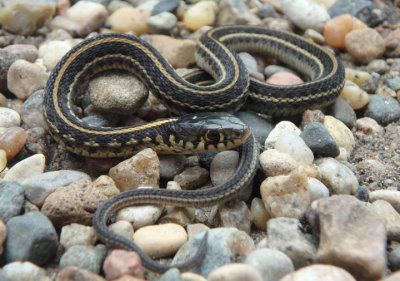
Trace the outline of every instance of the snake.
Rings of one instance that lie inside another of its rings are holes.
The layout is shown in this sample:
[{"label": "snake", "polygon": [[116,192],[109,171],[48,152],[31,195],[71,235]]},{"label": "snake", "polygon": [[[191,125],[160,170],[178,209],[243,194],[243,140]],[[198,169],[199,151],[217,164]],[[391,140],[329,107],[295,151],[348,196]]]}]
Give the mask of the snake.
[{"label": "snake", "polygon": [[[104,158],[115,157],[128,157],[148,146],[158,153],[182,153],[191,154],[237,148],[241,155],[237,170],[225,183],[207,189],[191,190],[173,190],[147,188],[125,191],[106,199],[95,211],[92,222],[99,238],[109,246],[137,251],[145,267],[152,271],[161,273],[173,267],[183,271],[188,270],[198,264],[206,253],[208,234],[204,234],[197,253],[183,263],[171,265],[159,264],[149,257],[132,241],[108,230],[108,225],[115,217],[116,212],[125,207],[143,204],[165,204],[183,207],[199,207],[220,204],[236,197],[251,180],[256,172],[259,149],[256,139],[248,126],[232,114],[242,107],[273,116],[284,117],[302,113],[307,109],[322,108],[332,103],[342,90],[345,79],[344,66],[331,51],[296,34],[254,26],[220,26],[205,32],[197,43],[195,51],[196,64],[202,69],[181,77],[161,54],[149,43],[137,36],[115,33],[103,34],[87,38],[75,46],[61,59],[53,70],[47,82],[44,98],[44,117],[49,127],[50,134],[69,151],[83,156]],[[75,105],[77,98],[84,94],[89,81],[94,77],[108,71],[123,71],[137,76],[171,113],[172,117],[153,121],[145,124],[120,127],[100,127],[89,124],[80,118]],[[248,70],[237,54],[242,51],[272,57],[303,74],[308,80],[301,84],[284,86],[267,83]],[[206,79],[204,73],[211,77]]]}]

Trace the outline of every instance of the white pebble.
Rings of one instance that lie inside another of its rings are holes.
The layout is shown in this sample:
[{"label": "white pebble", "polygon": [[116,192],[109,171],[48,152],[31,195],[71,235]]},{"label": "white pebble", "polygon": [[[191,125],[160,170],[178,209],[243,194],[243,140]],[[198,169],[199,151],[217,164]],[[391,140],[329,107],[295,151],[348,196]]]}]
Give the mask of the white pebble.
[{"label": "white pebble", "polygon": [[45,166],[45,156],[42,154],[35,154],[19,162],[12,167],[7,173],[4,177],[4,180],[11,181],[16,181],[20,183],[27,179],[37,175],[43,173]]},{"label": "white pebble", "polygon": [[61,59],[72,47],[70,43],[65,41],[60,41],[56,40],[58,41],[52,41],[43,43],[39,48],[39,58],[43,59],[43,62],[46,67],[48,71],[51,71]]},{"label": "white pebble", "polygon": [[12,109],[6,108],[4,107],[0,107],[0,127],[10,128],[11,127],[19,127],[21,122],[21,118],[18,112]]},{"label": "white pebble", "polygon": [[327,187],[320,181],[317,179],[308,177],[308,186],[310,193],[310,202],[311,202],[320,198],[327,197],[329,197],[329,191]]},{"label": "white pebble", "polygon": [[300,136],[293,132],[289,131],[282,131],[279,135],[275,144],[275,149],[283,153],[286,153],[293,157],[296,160],[308,163],[312,163],[314,159],[314,156],[310,148],[306,145],[304,141]]},{"label": "white pebble", "polygon": [[276,141],[279,135],[282,131],[291,131],[299,135],[300,135],[301,131],[295,124],[289,121],[280,121],[269,134],[265,142],[265,149],[272,148],[274,148],[275,144]]}]

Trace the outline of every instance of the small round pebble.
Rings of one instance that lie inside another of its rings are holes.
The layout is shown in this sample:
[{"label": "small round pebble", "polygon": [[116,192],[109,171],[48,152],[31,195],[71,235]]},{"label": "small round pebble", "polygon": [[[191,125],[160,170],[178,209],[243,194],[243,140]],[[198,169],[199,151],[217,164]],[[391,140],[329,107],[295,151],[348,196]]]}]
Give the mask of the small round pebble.
[{"label": "small round pebble", "polygon": [[234,227],[247,233],[250,233],[252,216],[250,211],[244,201],[238,201],[232,202],[223,206],[219,209],[219,216],[221,223],[221,227]]},{"label": "small round pebble", "polygon": [[335,157],[339,155],[339,147],[334,140],[327,129],[319,122],[312,122],[307,124],[302,132],[300,136],[305,142],[307,146],[311,149],[314,154],[324,157]]},{"label": "small round pebble", "polygon": [[154,33],[163,34],[169,34],[172,30],[177,24],[177,19],[175,15],[169,12],[162,12],[147,18],[147,24],[149,27],[151,33],[156,34]]},{"label": "small round pebble", "polygon": [[352,276],[352,275],[343,269],[332,265],[327,265],[318,264],[314,265],[311,265],[307,267],[302,268],[280,279],[280,281],[301,281],[305,280],[310,281],[318,281],[322,280],[327,281],[357,281]]},{"label": "small round pebble", "polygon": [[311,202],[320,198],[327,197],[329,196],[329,189],[320,181],[318,179],[309,177],[308,180],[308,186],[310,194],[310,202]]},{"label": "small round pebble", "polygon": [[133,32],[138,36],[144,33],[148,33],[149,29],[146,20],[147,16],[143,13],[137,9],[132,7],[121,7],[115,11],[108,17],[107,22],[111,25],[111,29],[115,32],[119,32],[123,33],[128,32]]},{"label": "small round pebble", "polygon": [[31,262],[27,261],[16,261],[7,264],[2,268],[1,273],[1,277],[6,278],[5,280],[20,280],[22,281],[27,280],[31,280],[50,281],[51,279],[47,277],[45,269],[42,268]]},{"label": "small round pebble", "polygon": [[269,134],[265,142],[265,149],[272,148],[274,148],[276,142],[281,132],[286,131],[291,131],[299,135],[301,131],[295,124],[289,121],[282,121],[275,125],[275,126],[271,132]]},{"label": "small round pebble", "polygon": [[237,281],[245,280],[250,281],[261,281],[263,280],[262,276],[259,271],[258,271],[253,267],[249,265],[240,263],[232,263],[220,267],[212,271],[208,276],[208,281],[220,281],[224,280]]},{"label": "small round pebble", "polygon": [[372,95],[365,114],[366,116],[371,118],[378,122],[381,125],[386,125],[399,119],[400,117],[400,103],[393,98],[388,96],[378,95]]},{"label": "small round pebble", "polygon": [[381,74],[383,74],[389,71],[390,68],[387,62],[383,59],[376,59],[372,61],[367,65],[367,71],[371,73],[374,72]]},{"label": "small round pebble", "polygon": [[297,161],[292,157],[289,154],[281,152],[275,149],[268,149],[261,153],[259,157],[260,164],[266,176],[271,176],[284,175],[291,172],[297,168]]},{"label": "small round pebble", "polygon": [[346,80],[345,85],[341,92],[339,97],[348,103],[354,110],[358,110],[364,108],[368,103],[370,99],[370,96],[356,84],[348,80]]},{"label": "small round pebble", "polygon": [[316,161],[316,163],[319,168],[320,172],[321,182],[325,184],[328,188],[332,194],[355,194],[359,186],[357,178],[351,170],[346,166],[340,162],[332,158],[321,158]]},{"label": "small round pebble", "polygon": [[309,29],[313,29],[319,32],[323,30],[325,24],[330,18],[328,12],[321,6],[313,2],[310,2],[306,0],[281,0],[281,5],[283,12],[290,20],[294,24],[304,30]]},{"label": "small round pebble", "polygon": [[291,260],[287,255],[280,251],[272,249],[257,249],[248,255],[245,260],[245,263],[250,265],[257,269],[261,274],[263,276],[263,280],[278,281],[287,274],[291,273],[295,270],[293,264]]},{"label": "small round pebble", "polygon": [[348,33],[345,38],[345,42],[346,50],[355,58],[359,61],[363,63],[367,64],[373,60],[378,58],[382,56],[385,51],[385,45],[384,40],[380,34],[374,29],[368,28],[362,29],[354,30]]},{"label": "small round pebble", "polygon": [[103,269],[107,280],[114,280],[124,275],[128,275],[143,279],[142,264],[139,256],[136,252],[121,250],[113,250],[109,256],[108,255],[104,262]]},{"label": "small round pebble", "polygon": [[356,114],[355,112],[347,102],[340,98],[337,98],[333,104],[328,109],[330,114],[335,118],[339,120],[345,124],[349,129],[351,129],[356,126]]},{"label": "small round pebble", "polygon": [[123,220],[120,220],[116,222],[111,224],[108,226],[111,231],[128,239],[133,241],[133,237],[134,231],[132,224],[127,221]]},{"label": "small round pebble", "polygon": [[42,174],[45,168],[45,156],[42,154],[35,154],[19,162],[12,167],[7,173],[4,178],[4,180],[12,181],[16,181],[20,183],[28,179],[37,175]]},{"label": "small round pebble", "polygon": [[31,94],[25,101],[22,105],[20,112],[22,120],[27,127],[30,128],[40,127],[45,129],[49,128],[43,116],[43,100],[45,91],[41,89]]},{"label": "small round pebble", "polygon": [[324,120],[323,124],[335,141],[339,147],[341,147],[345,148],[350,155],[355,145],[355,140],[353,134],[344,123],[337,119],[331,116],[327,115]]},{"label": "small round pebble", "polygon": [[232,176],[236,170],[239,163],[239,153],[236,151],[222,151],[215,156],[212,161],[210,167],[210,177],[213,184],[215,186],[222,184],[228,180]]},{"label": "small round pebble", "polygon": [[363,71],[351,68],[345,68],[345,76],[346,80],[349,80],[361,87],[363,84],[365,82],[372,79],[373,77],[370,73]]},{"label": "small round pebble", "polygon": [[339,48],[345,48],[345,36],[354,29],[358,29],[367,28],[366,25],[356,18],[348,14],[344,14],[333,18],[327,21],[324,27],[323,34],[325,38],[326,43],[332,47]]},{"label": "small round pebble", "polygon": [[314,159],[314,155],[310,148],[309,148],[301,137],[297,134],[290,131],[282,131],[279,135],[275,144],[275,149],[280,152],[289,154],[293,158],[298,161],[302,161],[308,163],[312,163]]},{"label": "small round pebble", "polygon": [[176,224],[168,223],[167,224],[155,225],[142,227],[135,232],[133,237],[136,244],[148,255],[157,258],[165,257],[170,255],[176,252],[187,240],[187,234],[185,230],[182,226]]},{"label": "small round pebble", "polygon": [[89,270],[78,266],[68,266],[63,269],[57,274],[57,279],[54,281],[69,281],[73,280],[86,281],[105,281],[107,280]]},{"label": "small round pebble", "polygon": [[177,182],[182,188],[183,189],[194,189],[200,187],[205,184],[208,180],[209,176],[209,174],[208,170],[197,166],[193,167],[190,167],[186,169],[181,173],[175,176],[173,180]]},{"label": "small round pebble", "polygon": [[61,256],[59,264],[60,268],[65,268],[69,266],[78,266],[89,270],[95,273],[99,273],[101,269],[102,264],[107,252],[107,248],[103,245],[91,246],[79,245],[75,245],[71,247]]},{"label": "small round pebble", "polygon": [[296,75],[294,73],[285,71],[281,71],[271,75],[266,81],[268,83],[274,84],[277,85],[295,85],[304,83],[304,81]]},{"label": "small round pebble", "polygon": [[163,154],[159,155],[160,165],[160,177],[164,179],[170,180],[174,178],[174,176],[175,176],[183,171],[186,157],[183,155],[178,154],[172,155],[161,155]]},{"label": "small round pebble", "polygon": [[18,112],[12,109],[11,109],[4,107],[0,107],[0,127],[6,128],[17,127],[19,126],[21,122],[21,118]]},{"label": "small round pebble", "polygon": [[357,130],[361,131],[365,134],[383,134],[384,130],[383,127],[378,124],[374,119],[368,117],[365,117],[357,119],[356,124],[356,126]]},{"label": "small round pebble", "polygon": [[262,200],[262,199],[256,197],[252,200],[251,204],[251,208],[252,220],[254,224],[258,229],[266,231],[266,223],[267,221],[270,217],[265,208],[265,206]]},{"label": "small round pebble", "polygon": [[97,239],[94,228],[92,227],[82,225],[75,223],[68,225],[62,227],[60,235],[60,244],[64,250],[67,250],[73,246],[78,245],[94,246]]},{"label": "small round pebble", "polygon": [[26,142],[28,136],[24,129],[19,127],[12,127],[4,130],[0,130],[0,148],[7,152],[7,159],[9,160],[15,157],[21,150],[24,146]]},{"label": "small round pebble", "polygon": [[38,50],[36,46],[35,45],[25,44],[12,44],[14,45],[9,45],[3,48],[3,50],[21,59],[31,62],[33,62],[37,59],[38,55]]},{"label": "small round pebble", "polygon": [[165,12],[171,12],[171,13],[176,9],[177,9],[180,4],[180,1],[178,0],[163,0],[159,2],[158,2],[154,7],[151,14],[153,16],[160,13]]},{"label": "small round pebble", "polygon": [[55,66],[61,59],[72,47],[70,42],[64,41],[54,40],[56,41],[52,41],[46,42],[40,45],[39,50],[39,56],[43,61],[43,63],[47,69],[49,71],[53,70]]},{"label": "small round pebble", "polygon": [[215,22],[217,10],[217,4],[213,1],[200,1],[188,9],[183,17],[183,21],[189,30],[193,30],[193,31],[197,30],[203,26],[207,25],[212,26]]}]

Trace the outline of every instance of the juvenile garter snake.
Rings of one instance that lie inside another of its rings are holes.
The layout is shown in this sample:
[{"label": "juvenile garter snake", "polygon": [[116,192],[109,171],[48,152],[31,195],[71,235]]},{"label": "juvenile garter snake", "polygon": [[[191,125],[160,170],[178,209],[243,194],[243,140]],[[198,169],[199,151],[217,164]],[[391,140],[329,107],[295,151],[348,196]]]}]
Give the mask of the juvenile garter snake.
[{"label": "juvenile garter snake", "polygon": [[[137,37],[120,34],[106,34],[87,39],[75,47],[57,64],[48,81],[44,101],[44,114],[53,137],[71,151],[85,156],[100,157],[128,156],[144,147],[151,147],[160,153],[192,153],[232,148],[244,142],[240,148],[242,155],[240,164],[236,172],[226,183],[206,190],[182,191],[155,189],[142,189],[123,192],[105,201],[95,212],[93,224],[100,238],[108,244],[137,251],[146,267],[160,273],[171,267],[159,265],[146,256],[134,243],[109,231],[106,224],[116,211],[124,207],[139,204],[170,204],[178,206],[200,206],[216,204],[231,199],[247,184],[255,173],[258,150],[255,140],[247,127],[233,116],[221,113],[184,115],[139,126],[113,128],[109,127],[93,127],[79,119],[72,109],[75,98],[84,91],[88,81],[96,74],[109,70],[122,70],[130,72],[141,78],[150,90],[175,114],[217,111],[233,112],[239,109],[247,99],[249,106],[264,113],[283,116],[297,114],[308,108],[324,107],[333,101],[341,91],[344,83],[344,69],[341,63],[327,50],[294,34],[251,26],[231,26],[214,28],[203,35],[196,48],[196,63],[210,74],[216,82],[210,85],[199,85],[191,83],[178,76],[172,67],[152,46]],[[281,86],[267,84],[248,73],[243,63],[234,51],[245,51],[274,57],[309,77],[311,80],[299,85]],[[173,266],[185,270],[193,266],[204,253],[205,241],[204,237],[201,251],[186,263]]]}]

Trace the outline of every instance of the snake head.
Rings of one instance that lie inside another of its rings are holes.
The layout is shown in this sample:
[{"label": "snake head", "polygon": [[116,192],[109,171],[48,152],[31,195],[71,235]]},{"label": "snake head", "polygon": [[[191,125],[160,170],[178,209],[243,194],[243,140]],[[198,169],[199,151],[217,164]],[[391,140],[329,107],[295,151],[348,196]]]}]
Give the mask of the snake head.
[{"label": "snake head", "polygon": [[179,117],[175,122],[174,135],[174,139],[171,143],[174,147],[176,152],[185,153],[198,153],[230,149],[242,144],[250,134],[250,128],[239,119],[231,114],[214,112],[212,113],[208,113],[190,114]]}]

